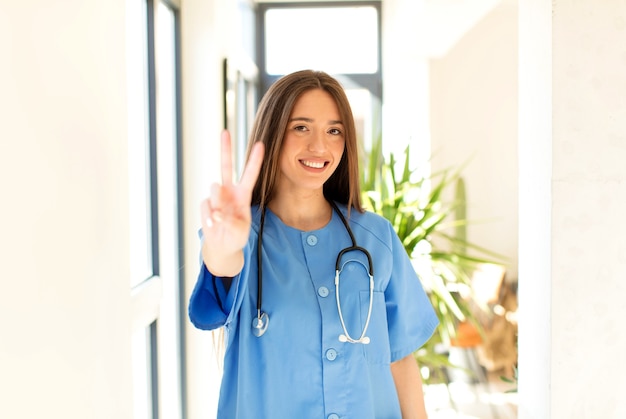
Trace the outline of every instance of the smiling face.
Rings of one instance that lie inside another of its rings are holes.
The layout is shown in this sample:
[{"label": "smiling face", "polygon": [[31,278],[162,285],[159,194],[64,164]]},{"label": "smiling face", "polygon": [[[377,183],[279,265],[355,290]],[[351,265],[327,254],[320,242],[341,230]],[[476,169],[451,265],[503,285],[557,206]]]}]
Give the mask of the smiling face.
[{"label": "smiling face", "polygon": [[338,166],[344,151],[345,145],[344,126],[337,105],[331,95],[322,89],[313,89],[305,92],[298,98],[291,112],[284,136],[280,157],[280,172],[276,192],[281,193],[289,191],[309,191],[322,193],[323,185],[330,177]]}]

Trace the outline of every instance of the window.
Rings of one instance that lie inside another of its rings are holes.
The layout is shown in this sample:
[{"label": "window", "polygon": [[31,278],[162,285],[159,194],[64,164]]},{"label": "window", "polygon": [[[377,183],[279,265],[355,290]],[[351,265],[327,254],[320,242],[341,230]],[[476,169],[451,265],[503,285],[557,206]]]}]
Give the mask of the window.
[{"label": "window", "polygon": [[381,43],[380,38],[381,6],[380,1],[352,1],[348,2],[260,3],[258,17],[257,52],[260,74],[261,95],[282,75],[301,69],[322,70],[334,76],[343,84],[352,106],[359,137],[365,150],[369,150],[374,136],[379,134],[381,127],[382,106],[381,102],[382,94]]},{"label": "window", "polygon": [[[269,8],[265,14],[265,68],[267,73],[273,75],[285,74],[299,69],[323,67],[326,72],[337,74],[376,74],[379,65],[377,40],[378,34],[377,21],[378,17],[377,10],[370,6],[353,6],[349,7],[319,7]],[[343,28],[344,23],[348,23],[349,27]]]},{"label": "window", "polygon": [[184,418],[184,343],[181,309],[183,274],[180,264],[182,257],[181,200],[179,99],[178,12],[174,2],[158,0],[127,0],[127,38],[129,137],[129,179],[131,234],[130,240],[131,262],[131,281],[129,285],[133,304],[132,330],[134,419]]}]

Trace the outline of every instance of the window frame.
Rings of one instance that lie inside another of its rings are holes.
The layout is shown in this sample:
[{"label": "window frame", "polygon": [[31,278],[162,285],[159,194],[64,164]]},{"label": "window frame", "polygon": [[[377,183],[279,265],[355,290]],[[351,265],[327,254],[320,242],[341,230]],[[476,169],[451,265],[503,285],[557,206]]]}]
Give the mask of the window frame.
[{"label": "window frame", "polygon": [[[159,359],[165,355],[159,344],[163,334],[161,322],[161,305],[164,298],[174,299],[176,319],[170,319],[174,325],[174,329],[168,329],[165,334],[174,339],[173,348],[178,357],[176,368],[178,382],[175,406],[179,419],[186,419],[188,415],[187,403],[186,350],[185,295],[184,245],[185,241],[183,217],[183,190],[181,98],[181,48],[180,25],[180,0],[136,0],[145,2],[146,41],[145,50],[146,103],[145,114],[147,118],[146,129],[147,181],[146,187],[148,199],[146,213],[149,239],[146,244],[150,259],[149,276],[131,286],[132,315],[131,322],[133,331],[146,329],[148,370],[149,418],[158,419],[162,414],[162,388],[160,366],[164,361]],[[159,197],[159,175],[158,152],[159,139],[157,119],[159,113],[157,96],[158,82],[157,78],[158,66],[157,58],[158,48],[156,20],[157,10],[160,5],[167,7],[172,14],[173,20],[173,74],[173,142],[173,174],[176,178],[173,184],[175,200],[175,219],[171,220],[176,238],[174,246],[178,249],[174,257],[177,267],[175,277],[165,279],[175,281],[173,287],[178,295],[164,295],[164,281],[162,273]]]},{"label": "window frame", "polygon": [[265,51],[266,46],[265,31],[265,15],[268,10],[275,9],[329,8],[362,7],[360,6],[373,7],[377,10],[377,26],[378,30],[377,39],[378,46],[377,55],[377,72],[369,74],[347,73],[337,74],[345,78],[346,84],[345,88],[352,88],[359,87],[367,89],[374,96],[382,102],[382,25],[382,6],[381,1],[314,1],[310,2],[282,2],[278,3],[270,2],[259,2],[257,5],[256,40],[257,38],[256,48],[257,64],[259,71],[259,97],[263,96],[267,90],[281,75],[271,75],[267,73]]}]

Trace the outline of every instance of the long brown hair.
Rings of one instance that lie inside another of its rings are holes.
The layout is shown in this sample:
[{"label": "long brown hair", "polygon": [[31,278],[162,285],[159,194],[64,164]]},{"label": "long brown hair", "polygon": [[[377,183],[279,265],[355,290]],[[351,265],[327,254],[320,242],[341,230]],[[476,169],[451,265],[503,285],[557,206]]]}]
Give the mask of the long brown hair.
[{"label": "long brown hair", "polygon": [[289,118],[296,101],[304,92],[314,89],[322,89],[331,95],[336,103],[344,126],[345,149],[339,164],[335,171],[324,185],[323,190],[326,199],[339,202],[363,213],[360,196],[358,161],[358,153],[355,124],[351,108],[343,87],[336,79],[323,72],[308,70],[302,70],[284,76],[273,84],[261,100],[250,135],[247,154],[249,158],[252,145],[256,142],[263,142],[265,146],[265,156],[257,182],[253,190],[252,204],[264,209],[272,198],[279,173],[279,158]]}]

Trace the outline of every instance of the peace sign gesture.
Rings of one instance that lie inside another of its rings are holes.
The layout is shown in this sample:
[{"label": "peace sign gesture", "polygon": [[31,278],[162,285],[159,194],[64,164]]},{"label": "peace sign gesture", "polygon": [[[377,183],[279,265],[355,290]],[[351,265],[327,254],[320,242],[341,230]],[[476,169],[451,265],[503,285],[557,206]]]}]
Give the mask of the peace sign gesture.
[{"label": "peace sign gesture", "polygon": [[258,178],[264,155],[264,145],[259,142],[255,142],[239,183],[233,183],[231,140],[229,131],[223,131],[221,137],[221,170],[222,182],[211,184],[210,196],[201,202],[201,208],[202,228],[204,240],[202,251],[204,262],[210,272],[217,276],[234,276],[239,273],[243,265],[243,248],[247,242],[249,236],[251,223],[251,212],[250,208],[253,189]]}]

